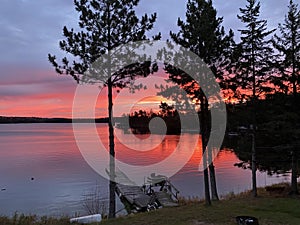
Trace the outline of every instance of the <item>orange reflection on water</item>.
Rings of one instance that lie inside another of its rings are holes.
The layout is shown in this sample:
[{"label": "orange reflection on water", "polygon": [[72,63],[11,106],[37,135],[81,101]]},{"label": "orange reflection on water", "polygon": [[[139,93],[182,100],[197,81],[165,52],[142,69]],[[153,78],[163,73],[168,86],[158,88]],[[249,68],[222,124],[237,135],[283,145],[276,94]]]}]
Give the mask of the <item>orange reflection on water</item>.
[{"label": "orange reflection on water", "polygon": [[[183,169],[184,170],[189,169],[187,170],[198,171],[200,166],[202,162],[202,145],[201,136],[194,134],[182,134],[181,136],[175,135],[166,135],[162,142],[156,147],[147,151],[143,151],[149,144],[149,135],[134,135],[138,138],[143,141],[135,143],[134,140],[131,143],[132,148],[128,147],[123,144],[115,137],[115,149],[116,159],[128,164],[133,165],[149,165],[157,163],[162,161],[169,157],[172,153],[177,154],[178,159],[185,154],[191,154],[190,150],[193,151],[191,158],[187,162]],[[222,168],[231,165],[231,166],[238,161],[237,157],[228,150],[224,151],[220,151],[213,160],[215,167]],[[108,136],[108,128],[101,127],[98,131],[99,137],[105,147],[107,151],[109,151]],[[123,137],[128,140],[130,140],[131,135],[123,133]],[[196,146],[192,146],[192,144],[197,138],[198,140]],[[180,147],[176,150],[180,143]],[[167,166],[172,167],[172,164]],[[123,131],[117,131],[118,133]]]}]

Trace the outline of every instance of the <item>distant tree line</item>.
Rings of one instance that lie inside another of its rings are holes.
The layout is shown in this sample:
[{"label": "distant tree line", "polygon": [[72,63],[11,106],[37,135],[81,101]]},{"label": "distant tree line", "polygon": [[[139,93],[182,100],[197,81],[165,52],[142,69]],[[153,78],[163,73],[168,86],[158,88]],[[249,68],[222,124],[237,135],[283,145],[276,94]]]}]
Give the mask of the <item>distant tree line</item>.
[{"label": "distant tree line", "polygon": [[80,119],[58,118],[51,118],[31,117],[10,117],[0,116],[0,124],[7,124],[26,123],[96,123],[107,123],[108,119],[109,118],[95,118],[97,119],[89,118],[91,119],[86,118]]},{"label": "distant tree line", "polygon": [[[160,126],[161,125],[157,124],[151,128],[153,128],[151,131],[149,126],[152,119],[157,118],[162,119],[165,124],[167,129],[165,134],[170,135],[180,134],[183,132],[187,132],[200,133],[199,126],[193,122],[194,115],[192,115],[188,112],[184,113],[180,113],[177,109],[176,110],[174,105],[170,105],[165,102],[161,102],[159,106],[160,109],[157,111],[153,111],[152,109],[148,111],[144,110],[139,110],[132,112],[128,115],[124,115],[116,120],[122,125],[118,126],[126,130],[130,129],[133,133],[138,134],[146,134],[153,133],[160,134],[166,131],[160,130]],[[129,118],[129,127],[124,127],[124,125]],[[195,119],[201,118],[201,114],[199,111]]]},{"label": "distant tree line", "polygon": [[[150,129],[149,125],[153,118],[161,118],[165,124],[167,129],[166,134],[180,134],[181,132],[181,124],[180,117],[178,112],[174,107],[174,106],[169,105],[165,102],[161,102],[160,106],[159,104],[160,109],[157,113],[151,110],[149,111],[141,110],[132,112],[129,116],[129,127],[133,132],[134,133],[146,134],[150,133]],[[160,134],[161,133],[165,130],[161,130],[160,131],[159,126],[153,126],[152,132]]]}]

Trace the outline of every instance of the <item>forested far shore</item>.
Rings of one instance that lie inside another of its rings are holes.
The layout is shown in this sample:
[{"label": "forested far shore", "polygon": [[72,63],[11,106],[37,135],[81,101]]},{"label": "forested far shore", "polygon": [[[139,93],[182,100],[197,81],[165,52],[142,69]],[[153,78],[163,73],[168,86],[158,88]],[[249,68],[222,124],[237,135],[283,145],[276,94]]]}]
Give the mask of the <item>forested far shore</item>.
[{"label": "forested far shore", "polygon": [[100,123],[107,123],[109,119],[105,118],[95,118],[97,119],[89,118],[80,118],[76,119],[68,118],[51,118],[31,117],[10,117],[0,116],[0,124],[7,124],[26,123],[75,123],[95,123],[93,122]]}]

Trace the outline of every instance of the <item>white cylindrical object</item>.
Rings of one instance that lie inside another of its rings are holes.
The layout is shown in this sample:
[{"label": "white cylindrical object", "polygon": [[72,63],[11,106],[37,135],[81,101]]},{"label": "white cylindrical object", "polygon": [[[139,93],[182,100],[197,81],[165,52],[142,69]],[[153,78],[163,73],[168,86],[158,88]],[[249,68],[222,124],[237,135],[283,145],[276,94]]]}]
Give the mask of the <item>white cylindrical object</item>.
[{"label": "white cylindrical object", "polygon": [[76,222],[80,223],[85,224],[96,222],[101,222],[102,219],[101,214],[95,214],[93,215],[85,216],[81,217],[73,218],[70,219],[70,223]]}]

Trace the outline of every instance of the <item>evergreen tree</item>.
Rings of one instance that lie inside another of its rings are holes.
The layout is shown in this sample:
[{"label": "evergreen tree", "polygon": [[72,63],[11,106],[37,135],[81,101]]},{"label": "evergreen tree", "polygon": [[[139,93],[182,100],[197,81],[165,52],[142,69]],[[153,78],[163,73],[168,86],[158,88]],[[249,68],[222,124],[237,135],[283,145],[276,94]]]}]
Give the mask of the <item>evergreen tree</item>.
[{"label": "evergreen tree", "polygon": [[268,30],[267,25],[267,21],[260,19],[260,3],[256,0],[247,0],[246,8],[240,8],[240,15],[237,16],[240,21],[245,24],[245,28],[240,30],[241,36],[241,42],[237,44],[235,54],[235,62],[233,72],[234,76],[232,80],[235,85],[235,90],[238,98],[242,97],[246,100],[255,99],[271,91],[267,81],[272,71],[273,62],[273,49],[271,45],[271,40],[266,38],[276,30]]},{"label": "evergreen tree", "polygon": [[279,74],[273,77],[272,81],[275,86],[285,93],[289,93],[289,90],[292,89],[292,94],[296,95],[299,88],[300,61],[300,10],[298,9],[298,5],[293,2],[293,0],[290,0],[289,11],[285,18],[284,24],[279,24],[280,35],[275,34],[274,36],[273,43],[274,47],[279,51],[279,58],[277,66],[279,70]]},{"label": "evergreen tree", "polygon": [[[294,101],[290,110],[291,113],[295,113],[296,116],[299,112],[297,107],[299,98],[297,94],[299,90],[300,72],[300,9],[298,9],[298,5],[293,2],[293,0],[290,0],[288,13],[285,17],[285,21],[284,24],[279,24],[279,30],[281,34],[280,36],[276,34],[274,35],[273,44],[275,48],[279,51],[279,55],[277,63],[277,67],[280,73],[273,77],[273,82],[275,86],[279,87],[279,89],[284,91],[285,94],[290,93],[291,89],[294,96]],[[297,151],[295,146],[292,151],[292,174],[291,178],[292,194],[297,194],[299,193],[297,185],[297,168],[296,164],[297,160]],[[290,135],[288,136],[293,139],[289,143],[298,143],[298,137],[294,135]],[[294,127],[292,126],[288,128],[283,130],[283,132],[289,132],[296,133]]]},{"label": "evergreen tree", "polygon": [[[233,33],[231,30],[226,36],[224,28],[221,24],[224,18],[217,17],[217,12],[214,8],[211,0],[188,0],[187,4],[186,21],[184,21],[179,18],[177,24],[180,29],[178,33],[170,32],[171,39],[176,43],[197,54],[210,68],[215,75],[217,77],[221,80],[223,77],[224,72],[229,64],[230,48],[233,43]],[[200,116],[203,153],[205,151],[209,136],[210,129],[209,126],[209,110],[208,101],[199,84],[183,71],[171,65],[166,65],[165,69],[169,74],[169,79],[183,88],[190,98],[200,103],[201,118]],[[210,198],[208,170],[206,165],[206,161],[204,159],[204,180],[206,204],[211,204]],[[213,162],[209,166],[210,170],[212,191],[212,198],[216,200],[218,199],[214,167]],[[211,153],[211,150],[207,151]]]},{"label": "evergreen tree", "polygon": [[[109,218],[115,217],[115,185],[114,178],[115,170],[114,159],[115,155],[114,144],[114,131],[112,118],[113,116],[112,108],[113,102],[112,100],[113,88],[122,88],[128,85],[135,76],[147,76],[151,71],[151,62],[137,63],[122,69],[112,75],[109,67],[107,75],[98,74],[96,78],[87,76],[85,73],[98,58],[104,54],[123,44],[147,39],[146,32],[152,29],[153,25],[156,20],[156,13],[149,16],[145,14],[140,20],[136,15],[134,9],[138,4],[140,0],[112,0],[108,1],[102,0],[74,0],[75,9],[79,14],[79,31],[77,32],[73,29],[63,28],[63,34],[65,39],[59,42],[61,50],[71,55],[72,64],[66,56],[62,60],[61,65],[58,64],[55,56],[49,54],[48,57],[50,62],[54,67],[57,73],[70,75],[78,82],[83,82],[100,83],[108,88],[108,104],[109,126],[110,165],[110,177]],[[152,38],[160,39],[160,33]],[[154,71],[158,68],[153,67]]]},{"label": "evergreen tree", "polygon": [[271,91],[270,85],[267,81],[272,70],[272,62],[273,50],[271,46],[271,40],[266,40],[267,38],[274,30],[268,30],[267,25],[267,21],[259,18],[260,14],[260,3],[256,0],[247,0],[246,8],[240,8],[240,15],[237,17],[246,25],[244,29],[239,30],[241,34],[241,42],[237,44],[235,58],[236,62],[233,67],[234,67],[232,81],[230,86],[233,87],[236,97],[248,100],[252,100],[253,105],[252,116],[252,130],[251,134],[252,138],[252,173],[253,195],[257,197],[256,178],[256,167],[255,132],[256,126],[255,115],[256,111],[255,106],[256,99],[262,95],[260,94],[265,94]]}]

